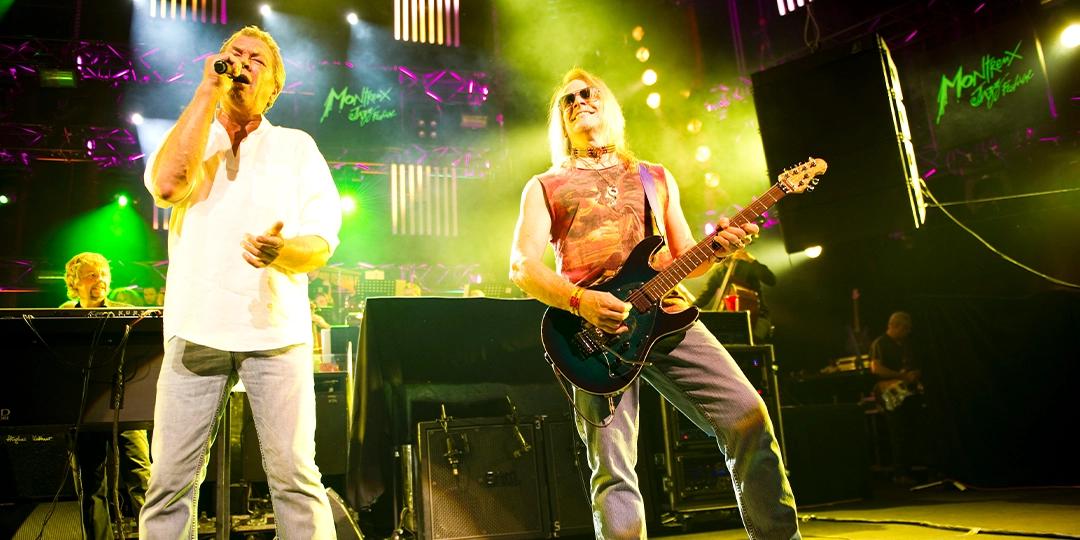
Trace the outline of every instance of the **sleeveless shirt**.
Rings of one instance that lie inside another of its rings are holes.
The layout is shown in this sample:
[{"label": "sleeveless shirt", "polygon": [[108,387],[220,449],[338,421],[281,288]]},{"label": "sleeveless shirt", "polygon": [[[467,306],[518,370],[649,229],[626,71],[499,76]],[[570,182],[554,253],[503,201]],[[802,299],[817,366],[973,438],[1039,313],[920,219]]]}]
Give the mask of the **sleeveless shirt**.
[{"label": "sleeveless shirt", "polygon": [[[536,177],[543,190],[552,224],[550,240],[554,248],[556,259],[556,271],[574,283],[585,285],[618,270],[634,247],[648,234],[654,234],[652,223],[646,224],[645,213],[647,203],[636,163],[620,164],[602,169],[578,168],[569,163],[561,167],[555,167]],[[645,163],[655,180],[659,206],[657,220],[662,221],[668,204],[668,193],[664,168],[660,165]],[[656,267],[664,267],[671,258],[666,247],[653,259]]]}]

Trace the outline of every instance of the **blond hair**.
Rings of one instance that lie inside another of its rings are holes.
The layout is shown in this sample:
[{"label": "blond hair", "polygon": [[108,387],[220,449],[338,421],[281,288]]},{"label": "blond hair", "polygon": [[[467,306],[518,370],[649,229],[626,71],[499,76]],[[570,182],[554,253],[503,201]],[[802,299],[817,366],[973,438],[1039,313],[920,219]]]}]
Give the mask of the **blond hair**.
[{"label": "blond hair", "polygon": [[249,25],[237,31],[224,41],[219,51],[223,53],[234,40],[241,36],[245,36],[255,38],[264,42],[269,48],[272,54],[271,65],[274,77],[274,91],[269,100],[263,113],[270,110],[282,90],[284,86],[286,76],[284,62],[278,45],[272,36],[267,32],[254,25]]},{"label": "blond hair", "polygon": [[[111,272],[108,260],[103,255],[93,252],[83,252],[73,257],[66,263],[65,270],[65,282],[67,290],[67,297],[72,300],[78,299],[77,284],[82,266],[90,265],[101,269],[106,283],[111,283]],[[107,285],[106,295],[108,292],[108,287]]]},{"label": "blond hair", "polygon": [[560,84],[555,88],[549,103],[548,136],[552,165],[558,168],[570,158],[571,144],[563,124],[562,111],[559,101],[564,94],[564,89],[571,81],[580,80],[589,86],[600,90],[600,99],[602,103],[602,122],[608,133],[608,142],[615,146],[616,152],[625,163],[634,160],[626,142],[625,133],[625,120],[621,107],[609,88],[603,80],[582,68],[574,67],[564,75]]}]

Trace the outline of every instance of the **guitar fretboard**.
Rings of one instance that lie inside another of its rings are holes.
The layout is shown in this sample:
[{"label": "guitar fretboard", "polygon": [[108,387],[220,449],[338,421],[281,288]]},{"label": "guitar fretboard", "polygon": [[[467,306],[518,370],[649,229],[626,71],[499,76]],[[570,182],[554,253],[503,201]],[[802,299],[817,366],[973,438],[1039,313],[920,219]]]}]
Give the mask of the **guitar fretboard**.
[{"label": "guitar fretboard", "polygon": [[[630,302],[639,310],[647,309],[665,296],[693,271],[707,261],[713,259],[718,252],[725,248],[715,237],[723,229],[718,229],[673,261],[671,265],[648,281],[639,289],[644,295],[631,295]],[[778,201],[786,195],[778,182],[730,219],[730,226],[742,226],[756,219]]]}]

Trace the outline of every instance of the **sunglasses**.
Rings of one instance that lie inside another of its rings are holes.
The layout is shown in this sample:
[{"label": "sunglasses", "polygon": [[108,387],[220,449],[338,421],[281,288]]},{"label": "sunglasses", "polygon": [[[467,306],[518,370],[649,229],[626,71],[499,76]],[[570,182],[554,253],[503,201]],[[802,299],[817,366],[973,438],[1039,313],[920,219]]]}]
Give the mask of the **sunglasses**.
[{"label": "sunglasses", "polygon": [[576,100],[576,96],[580,96],[583,100],[588,101],[598,99],[600,96],[600,90],[594,87],[585,87],[578,91],[569,93],[562,96],[559,100],[560,109],[564,110],[568,109]]}]

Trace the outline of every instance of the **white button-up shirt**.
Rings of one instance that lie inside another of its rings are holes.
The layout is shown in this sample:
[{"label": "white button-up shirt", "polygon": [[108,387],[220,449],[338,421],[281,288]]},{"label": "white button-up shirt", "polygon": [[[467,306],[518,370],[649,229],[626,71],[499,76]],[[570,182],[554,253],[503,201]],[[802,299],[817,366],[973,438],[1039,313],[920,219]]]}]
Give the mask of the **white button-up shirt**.
[{"label": "white button-up shirt", "polygon": [[[161,207],[173,206],[169,234],[169,264],[164,315],[164,339],[178,336],[188,341],[226,351],[259,351],[312,341],[307,274],[286,272],[275,267],[255,269],[244,260],[242,243],[245,234],[261,235],[277,221],[283,221],[282,237],[316,235],[326,240],[332,253],[337,246],[341,219],[339,196],[326,162],[312,138],[302,131],[274,126],[264,116],[258,128],[246,136],[234,156],[226,128],[214,119],[204,155],[203,180],[195,184],[187,197],[174,205],[159,199],[155,201]],[[157,151],[149,159],[143,181],[153,194],[151,174]]]}]

